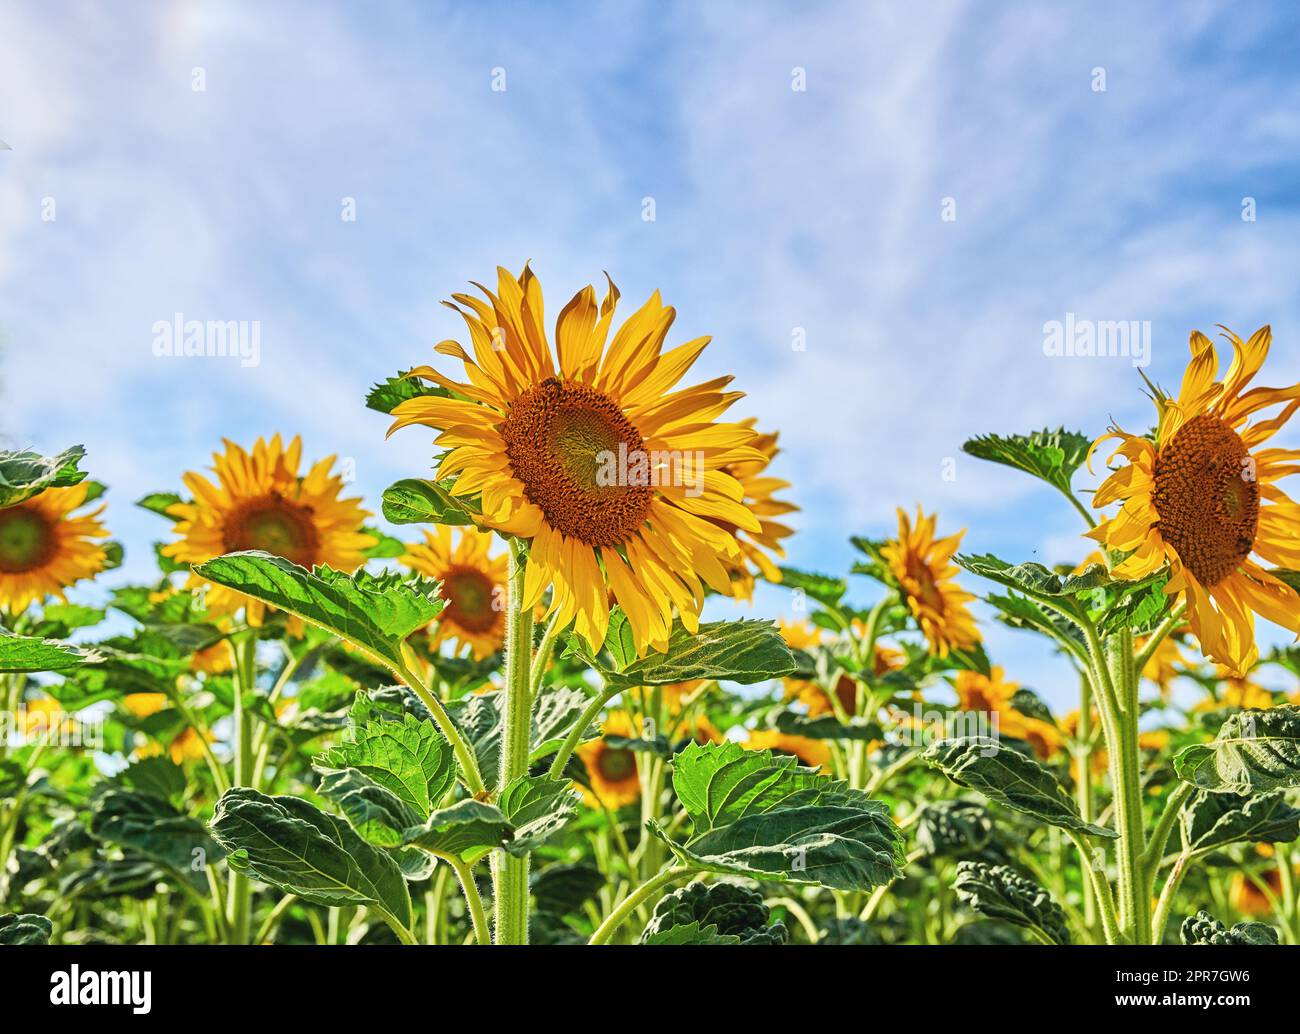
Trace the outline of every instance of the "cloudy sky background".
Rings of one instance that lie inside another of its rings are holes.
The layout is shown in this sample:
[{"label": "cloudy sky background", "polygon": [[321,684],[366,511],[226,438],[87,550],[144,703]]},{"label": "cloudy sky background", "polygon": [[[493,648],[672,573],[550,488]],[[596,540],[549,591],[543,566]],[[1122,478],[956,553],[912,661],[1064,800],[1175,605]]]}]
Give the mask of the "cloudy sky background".
[{"label": "cloudy sky background", "polygon": [[[960,443],[979,432],[1022,432],[1051,423],[1098,435],[1110,420],[1145,428],[1151,409],[1129,360],[1046,358],[1042,324],[1053,319],[1150,320],[1155,381],[1178,384],[1190,328],[1274,326],[1269,384],[1300,381],[1297,243],[1300,239],[1300,80],[1293,65],[1300,10],[1295,4],[976,3],[694,4],[275,4],[17,3],[0,9],[0,173],[0,445],[54,451],[84,441],[92,475],[112,485],[108,522],[129,550],[123,579],[148,574],[162,523],[130,502],[207,463],[220,438],[301,432],[308,454],[354,458],[360,492],[375,505],[387,483],[428,470],[430,441],[415,429],[384,442],[385,419],[361,405],[371,382],[432,357],[431,344],[464,328],[438,300],[530,258],[546,289],[551,319],[573,292],[608,270],[632,305],[657,287],[680,314],[671,343],[708,332],[715,340],[693,371],[700,379],[730,372],[748,396],[734,410],[782,431],[779,467],[802,506],[791,563],[836,572],[852,561],[848,535],[890,533],[896,504],[939,510],[945,530],[968,526],[966,548],[1052,563],[1081,558],[1080,521],[1063,500],[1026,477],[961,456]],[[189,319],[261,321],[262,364],[154,357],[151,326],[179,311]],[[1067,667],[1027,635],[988,628],[993,659],[1064,708],[1076,691]],[[757,601],[760,614],[785,612],[788,595],[769,589]],[[356,198],[356,222],[340,219],[343,198]],[[1241,219],[1244,197],[1256,199],[1257,221]],[[943,198],[955,198],[957,220],[941,220]],[[807,91],[791,90],[793,69],[805,69]],[[805,328],[806,351],[792,350],[793,328]],[[42,221],[43,199],[54,198],[58,218]]]}]

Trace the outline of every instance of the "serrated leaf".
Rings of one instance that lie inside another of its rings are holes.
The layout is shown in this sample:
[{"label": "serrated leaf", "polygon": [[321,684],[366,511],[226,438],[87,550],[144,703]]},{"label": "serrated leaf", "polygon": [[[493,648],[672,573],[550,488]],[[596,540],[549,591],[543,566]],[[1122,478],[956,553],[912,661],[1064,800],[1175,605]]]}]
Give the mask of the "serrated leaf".
[{"label": "serrated leaf", "polygon": [[53,932],[53,922],[45,915],[8,913],[0,916],[0,945],[47,945]]},{"label": "serrated leaf", "polygon": [[[505,696],[500,690],[466,696],[450,705],[448,709],[457,726],[469,742],[488,790],[495,789],[498,768]],[[529,764],[534,764],[554,754],[559,748],[588,705],[591,697],[576,688],[552,684],[542,688],[533,704],[530,722],[530,743]]]},{"label": "serrated leaf", "polygon": [[111,790],[100,794],[90,804],[89,830],[92,836],[146,858],[196,884],[206,887],[203,866],[221,861],[226,852],[209,834],[202,822],[180,812],[167,800],[147,793],[127,790]]},{"label": "serrated leaf", "polygon": [[366,905],[377,908],[401,926],[410,929],[411,903],[404,876],[395,859],[357,834],[346,822],[329,815],[303,800],[288,796],[268,796],[250,788],[238,788],[227,791],[218,802],[211,828],[215,838],[228,850],[230,867],[313,903],[326,906]]},{"label": "serrated leaf", "polygon": [[1229,929],[1205,910],[1200,910],[1195,917],[1187,916],[1180,929],[1180,940],[1183,945],[1224,946],[1255,945],[1276,945],[1280,942],[1278,932],[1272,927],[1260,922],[1240,922]]},{"label": "serrated leaf", "polygon": [[1049,771],[1035,761],[993,739],[977,737],[938,740],[930,744],[922,756],[929,764],[939,769],[956,784],[976,790],[993,801],[1062,828],[1093,836],[1116,838],[1114,831],[1084,821],[1079,815],[1076,803]]},{"label": "serrated leaf", "polygon": [[422,721],[406,713],[399,721],[373,721],[353,729],[353,737],[323,752],[314,759],[313,765],[319,769],[354,769],[404,802],[421,819],[428,816],[442,801],[455,782],[456,770],[453,754],[448,742],[430,721]]},{"label": "serrated leaf", "polygon": [[902,837],[884,805],[812,769],[800,768],[793,757],[775,755],[770,751],[745,751],[737,744],[688,745],[674,760],[673,786],[692,820],[695,833],[684,845],[675,843],[653,822],[646,824],[652,835],[662,838],[681,861],[698,868],[762,879],[861,890],[895,879],[900,870]]},{"label": "serrated leaf", "polygon": [[1047,891],[1006,866],[994,866],[974,861],[958,862],[954,888],[958,898],[979,914],[1031,930],[1049,943],[1068,944],[1070,940],[1063,910],[1051,898]]},{"label": "serrated leaf", "polygon": [[963,451],[975,457],[1021,470],[1045,481],[1062,492],[1069,493],[1073,475],[1085,461],[1091,442],[1086,436],[1060,428],[1055,431],[1046,429],[1026,435],[982,435],[968,441],[963,445]]},{"label": "serrated leaf", "polygon": [[925,804],[918,819],[915,833],[917,846],[929,856],[958,856],[982,852],[992,839],[993,826],[985,807],[978,802],[958,799]]},{"label": "serrated leaf", "polygon": [[1283,789],[1248,797],[1201,790],[1185,806],[1180,818],[1185,843],[1190,851],[1203,852],[1240,841],[1263,843],[1289,843],[1300,837],[1300,811],[1287,803]]},{"label": "serrated leaf", "polygon": [[1217,793],[1249,794],[1253,792],[1300,786],[1300,707],[1289,704],[1262,710],[1249,709],[1232,714],[1224,723],[1215,741],[1186,747],[1173,760],[1178,777],[1204,790]]},{"label": "serrated leaf", "polygon": [[1092,564],[1081,573],[1062,575],[1034,561],[1013,565],[990,554],[978,555],[958,554],[953,557],[954,563],[975,574],[1031,596],[1056,598],[1070,597],[1112,584],[1112,580],[1102,564]]},{"label": "serrated leaf", "polygon": [[805,595],[819,602],[832,607],[838,604],[847,591],[847,581],[843,578],[837,578],[818,573],[810,572],[782,565],[779,569],[782,576],[781,584],[783,588],[802,591]]},{"label": "serrated leaf", "polygon": [[712,925],[704,926],[698,921],[692,921],[652,932],[648,930],[643,933],[638,943],[642,945],[657,946],[683,945],[702,946],[736,946],[742,943],[739,936],[732,934],[720,934],[718,927]]},{"label": "serrated leaf", "polygon": [[402,668],[401,644],[406,637],[438,616],[444,605],[437,582],[390,573],[376,576],[361,569],[350,576],[323,566],[311,572],[283,558],[259,551],[232,553],[194,567],[199,576],[290,613],[350,641],[379,660],[397,668]]},{"label": "serrated leaf", "polygon": [[575,816],[580,798],[568,780],[526,776],[513,779],[502,791],[495,803],[512,828],[513,835],[505,845],[508,852],[521,856],[536,849],[562,830]]},{"label": "serrated leaf", "polygon": [[44,672],[63,672],[101,661],[101,655],[94,650],[55,640],[16,635],[0,627],[0,673],[9,674]]},{"label": "serrated leaf", "polygon": [[138,500],[135,505],[165,518],[170,521],[174,522],[178,519],[168,513],[169,508],[185,501],[177,493],[161,492],[155,492],[147,495]]},{"label": "serrated leaf", "polygon": [[382,496],[381,508],[384,518],[394,524],[426,523],[459,526],[472,524],[474,520],[467,503],[463,499],[453,496],[446,486],[434,481],[418,479],[403,479],[386,488]]},{"label": "serrated leaf", "polygon": [[31,451],[0,451],[0,507],[8,507],[29,499],[52,487],[68,487],[80,483],[87,475],[77,467],[85,454],[84,446],[74,446],[55,456],[47,457]]},{"label": "serrated leaf", "polygon": [[788,932],[783,922],[770,923],[770,910],[761,892],[729,881],[713,883],[695,882],[664,895],[656,904],[650,919],[638,940],[643,944],[784,944],[788,938]]},{"label": "serrated leaf", "polygon": [[453,857],[471,864],[492,849],[504,846],[514,833],[511,824],[497,807],[472,799],[465,799],[449,807],[435,811],[422,823],[406,830],[403,837],[404,843],[441,857]]},{"label": "serrated leaf", "polygon": [[368,841],[379,846],[393,848],[403,845],[405,830],[420,823],[425,817],[404,800],[355,769],[348,768],[323,774],[318,790],[322,796],[336,804],[357,832]]},{"label": "serrated leaf", "polygon": [[393,409],[402,402],[418,397],[429,396],[450,397],[450,392],[441,387],[430,385],[411,377],[400,374],[374,385],[366,396],[365,405],[370,409],[386,414],[391,414]]},{"label": "serrated leaf", "polygon": [[609,682],[633,686],[652,686],[704,679],[751,684],[792,673],[796,667],[793,655],[773,623],[761,620],[746,619],[738,621],[703,623],[694,636],[678,623],[673,628],[666,652],[652,652],[642,659],[627,658],[624,666],[616,654],[614,668],[602,664],[588,653],[578,637],[570,637],[571,648],[601,672]]}]

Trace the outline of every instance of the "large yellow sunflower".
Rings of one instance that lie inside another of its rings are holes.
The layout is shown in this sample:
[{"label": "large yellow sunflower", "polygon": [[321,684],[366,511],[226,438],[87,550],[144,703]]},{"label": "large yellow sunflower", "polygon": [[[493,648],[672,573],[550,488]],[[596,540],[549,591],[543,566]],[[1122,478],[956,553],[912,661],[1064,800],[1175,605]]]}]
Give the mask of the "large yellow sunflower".
[{"label": "large yellow sunflower", "polygon": [[[352,571],[365,562],[364,549],[376,543],[374,537],[362,532],[362,523],[369,513],[361,508],[359,499],[338,499],[344,481],[330,472],[336,457],[330,456],[314,464],[304,477],[298,475],[303,444],[296,436],[285,449],[278,433],[268,442],[259,437],[250,453],[227,439],[224,453],[213,454],[216,483],[200,473],[188,472],[182,478],[194,501],[172,505],[167,512],[177,520],[173,530],[182,537],[162,549],[163,554],[181,563],[198,564],[225,554],[245,550],[263,550],[305,567],[326,564],[337,570]],[[248,623],[255,626],[262,624],[267,605],[221,586],[209,586],[204,604],[211,616],[229,615],[245,607]],[[208,584],[191,574],[186,588],[197,588]]]},{"label": "large yellow sunflower", "polygon": [[[1252,555],[1281,568],[1300,568],[1300,508],[1277,487],[1277,481],[1300,470],[1300,450],[1259,449],[1300,407],[1300,387],[1244,389],[1266,361],[1272,333],[1266,325],[1245,341],[1225,330],[1236,354],[1225,376],[1219,381],[1219,358],[1211,341],[1198,331],[1190,335],[1192,357],[1176,399],[1154,389],[1159,421],[1154,441],[1113,428],[1093,446],[1112,438],[1120,442],[1114,453],[1129,461],[1106,480],[1092,500],[1095,508],[1121,502],[1120,512],[1088,534],[1115,552],[1129,554],[1113,571],[1118,578],[1139,579],[1170,565],[1166,594],[1185,596],[1188,621],[1205,654],[1242,676],[1258,657],[1254,631],[1254,613],[1300,634],[1300,595],[1251,559]],[[1249,417],[1280,404],[1285,408],[1271,419],[1247,425]]]},{"label": "large yellow sunflower", "polygon": [[1004,669],[999,666],[992,666],[989,677],[974,671],[958,672],[954,680],[954,687],[958,697],[958,710],[998,715],[998,734],[1022,740],[1030,744],[1040,758],[1051,758],[1062,746],[1062,736],[1060,730],[1050,722],[1024,714],[1013,706],[1013,699],[1021,685],[1006,679]]},{"label": "large yellow sunflower", "polygon": [[107,563],[107,554],[103,544],[94,540],[107,538],[108,533],[97,519],[104,509],[103,505],[79,517],[70,515],[85,504],[88,488],[85,483],[75,486],[47,489],[32,498],[0,509],[0,605],[11,614],[21,613],[31,604],[53,596],[65,601],[64,590],[80,580],[90,578],[104,569]]},{"label": "large yellow sunflower", "polygon": [[548,584],[555,586],[550,609],[594,646],[603,642],[608,620],[608,585],[627,614],[638,650],[666,648],[675,607],[688,631],[696,631],[706,584],[722,594],[735,595],[729,574],[743,559],[737,532],[763,535],[762,523],[744,503],[744,486],[727,470],[735,464],[766,461],[751,427],[717,420],[741,394],[727,391],[730,376],[673,391],[710,339],[703,336],[664,353],[663,344],[676,313],[655,294],[609,337],[618,295],[612,283],[601,305],[588,285],[563,307],[556,324],[556,358],[545,336],[542,288],[527,266],[518,278],[499,268],[497,292],[479,286],[487,301],[461,293],[447,304],[466,319],[474,356],[455,341],[443,341],[435,350],[462,360],[469,383],[455,382],[425,365],[410,372],[451,392],[453,397],[421,396],[397,405],[391,431],[417,423],[438,429],[437,444],[448,449],[439,467],[439,477],[457,476],[451,490],[457,496],[481,495],[482,525],[530,540],[522,606],[535,607]]},{"label": "large yellow sunflower", "polygon": [[425,543],[409,544],[400,562],[416,571],[439,581],[445,605],[430,630],[430,646],[435,650],[443,641],[453,640],[469,649],[476,660],[481,660],[502,648],[505,634],[505,601],[507,566],[505,555],[491,558],[492,535],[469,528],[455,531],[443,524],[425,531]]},{"label": "large yellow sunflower", "polygon": [[935,540],[937,515],[926,516],[918,505],[915,527],[902,509],[898,510],[899,529],[897,539],[886,544],[881,551],[902,591],[907,603],[928,641],[932,655],[946,657],[954,649],[971,649],[980,643],[980,636],[968,605],[975,597],[962,589],[955,581],[958,569],[949,562],[959,545],[965,530],[942,539]]},{"label": "large yellow sunflower", "polygon": [[[779,451],[777,444],[778,434],[757,434],[753,445],[765,456],[762,461],[750,460],[728,465],[727,472],[743,485],[745,507],[760,520],[761,529],[759,533],[743,532],[734,528],[744,560],[739,567],[733,569],[733,592],[737,599],[752,600],[756,576],[761,576],[771,583],[781,583],[781,571],[769,556],[784,557],[786,553],[780,541],[794,533],[792,528],[773,519],[799,510],[796,505],[776,498],[776,493],[790,487],[790,482],[767,475],[767,467]],[[741,423],[754,428],[755,421],[751,419]]]},{"label": "large yellow sunflower", "polygon": [[825,741],[801,736],[782,733],[774,730],[750,730],[741,745],[744,749],[757,750],[770,749],[778,753],[795,756],[806,767],[829,771],[832,759],[831,750]]}]

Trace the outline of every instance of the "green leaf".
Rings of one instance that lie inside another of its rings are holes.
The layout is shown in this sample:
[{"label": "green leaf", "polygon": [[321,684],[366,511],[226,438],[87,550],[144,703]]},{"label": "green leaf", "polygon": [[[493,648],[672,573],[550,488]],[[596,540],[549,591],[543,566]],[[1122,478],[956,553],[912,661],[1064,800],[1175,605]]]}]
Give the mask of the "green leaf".
[{"label": "green leaf", "polygon": [[1286,803],[1285,791],[1279,789],[1268,793],[1248,796],[1200,791],[1186,804],[1180,818],[1185,842],[1189,850],[1203,852],[1241,841],[1261,843],[1289,843],[1300,837],[1300,810]]},{"label": "green leaf", "polygon": [[850,716],[847,724],[843,723],[833,714],[811,716],[782,707],[771,716],[771,723],[775,729],[784,734],[816,739],[868,742],[883,739],[884,734],[879,722],[863,716]]},{"label": "green leaf", "polygon": [[611,647],[616,667],[610,668],[591,655],[576,635],[570,637],[570,650],[598,669],[608,682],[631,686],[664,685],[699,679],[751,684],[792,673],[796,666],[794,657],[774,624],[767,621],[750,619],[700,624],[697,635],[692,635],[678,623],[674,627],[665,653],[652,652],[639,660],[627,652],[624,619],[620,612],[618,621],[612,613],[606,648]]},{"label": "green leaf", "polygon": [[0,916],[0,945],[43,945],[48,944],[53,931],[53,925],[50,919],[43,915],[8,913]]},{"label": "green leaf", "polygon": [[1047,429],[1026,435],[982,435],[968,441],[963,445],[963,451],[975,457],[1024,471],[1045,481],[1062,492],[1069,493],[1073,475],[1085,461],[1091,441],[1083,435],[1060,428],[1054,432]]},{"label": "green leaf", "polygon": [[401,644],[409,634],[429,623],[444,607],[437,582],[390,573],[375,576],[362,569],[349,576],[322,565],[311,572],[283,558],[255,550],[221,556],[193,568],[201,577],[259,600],[341,636],[379,660],[399,669],[403,666]]},{"label": "green leaf", "polygon": [[9,674],[43,672],[64,672],[89,664],[97,663],[102,659],[101,655],[93,650],[54,640],[16,635],[0,627],[0,673]]},{"label": "green leaf", "polygon": [[588,862],[558,863],[533,872],[530,878],[530,888],[540,910],[562,915],[580,912],[583,905],[594,898],[607,884],[605,875],[595,866]]},{"label": "green leaf", "polygon": [[831,781],[815,769],[799,766],[796,757],[746,749],[735,743],[701,745],[693,742],[675,757],[673,769],[674,790],[692,820],[697,833],[727,825],[747,815],[762,813],[780,806],[798,806],[815,802]]},{"label": "green leaf", "polygon": [[1053,598],[1070,597],[1111,584],[1112,580],[1102,564],[1093,564],[1079,574],[1061,575],[1038,563],[1032,562],[1013,565],[990,554],[980,555],[957,554],[952,558],[957,565],[975,574],[1031,596]]},{"label": "green leaf", "polygon": [[289,796],[268,796],[250,788],[237,788],[227,791],[218,801],[211,831],[228,852],[230,867],[310,902],[325,906],[367,905],[375,908],[406,929],[411,925],[411,905],[404,875],[392,856],[364,840],[346,822],[326,814],[305,801]]},{"label": "green leaf", "polygon": [[407,802],[355,769],[349,769],[324,773],[318,788],[320,795],[336,803],[357,832],[371,843],[384,847],[394,848],[403,845],[405,830],[423,821],[424,815],[415,811]]},{"label": "green leaf", "polygon": [[958,862],[954,888],[958,898],[979,914],[1030,930],[1049,943],[1068,944],[1070,940],[1063,910],[1051,898],[1047,891],[1007,866],[994,866],[974,861]]},{"label": "green leaf", "polygon": [[1087,835],[1111,838],[1118,836],[1114,831],[1084,821],[1079,815],[1076,803],[1049,771],[1035,761],[993,739],[978,737],[941,739],[930,744],[922,756],[928,763],[942,771],[956,784],[976,790],[995,802],[1040,819],[1052,825]]},{"label": "green leaf", "polygon": [[0,507],[8,507],[27,500],[52,487],[67,487],[78,484],[87,476],[77,468],[85,453],[84,447],[77,445],[53,457],[46,457],[31,451],[0,451]]},{"label": "green leaf", "polygon": [[805,595],[828,606],[836,606],[847,591],[847,580],[843,578],[836,578],[822,574],[804,571],[791,567],[781,566],[782,584],[784,588],[802,591]]},{"label": "green leaf", "polygon": [[1185,945],[1227,946],[1250,945],[1279,945],[1279,933],[1272,927],[1260,922],[1240,922],[1229,929],[1205,910],[1200,910],[1195,917],[1186,917],[1180,929],[1180,941]]},{"label": "green leaf", "polygon": [[760,879],[816,885],[848,890],[863,890],[894,880],[901,871],[902,837],[884,805],[814,770],[797,767],[794,757],[772,755],[772,751],[745,751],[736,743],[717,745],[691,744],[677,756],[674,765],[673,785],[695,826],[695,835],[684,844],[673,843],[653,821],[646,824],[651,834],[665,841],[680,861],[697,868]]},{"label": "green leaf", "polygon": [[452,495],[446,486],[437,482],[419,479],[403,479],[388,487],[383,493],[381,507],[384,518],[394,524],[428,523],[461,526],[472,524],[473,518],[466,502]]},{"label": "green leaf", "polygon": [[1214,742],[1186,747],[1174,759],[1175,772],[1181,779],[1209,792],[1247,794],[1254,792],[1300,786],[1300,708],[1292,704],[1265,709],[1247,709],[1232,715],[1224,722]]},{"label": "green leaf", "polygon": [[221,846],[212,839],[202,822],[180,812],[165,799],[147,793],[124,790],[110,790],[99,795],[91,802],[89,824],[90,834],[99,840],[111,843],[145,857],[167,869],[206,888],[205,866],[219,861],[226,855]]},{"label": "green leaf", "polygon": [[367,558],[374,559],[395,559],[404,555],[407,547],[402,541],[372,526],[365,526],[360,531],[376,539],[375,543],[362,551]]},{"label": "green leaf", "polygon": [[405,843],[441,857],[453,857],[471,864],[491,849],[503,846],[511,839],[513,832],[511,824],[497,807],[472,799],[464,799],[449,807],[435,811],[421,824],[407,829],[404,834]]},{"label": "green leaf", "polygon": [[575,817],[579,797],[568,780],[526,776],[520,776],[510,782],[502,791],[497,800],[498,807],[512,827],[513,835],[505,845],[508,852],[521,856],[536,849],[555,835]]},{"label": "green leaf", "polygon": [[[448,706],[451,716],[470,744],[488,789],[494,789],[499,765],[505,694],[499,691],[468,695]],[[559,748],[588,705],[590,697],[576,688],[550,684],[542,689],[533,703],[530,721],[530,741],[529,763],[534,764],[554,754]]]},{"label": "green leaf", "polygon": [[374,721],[353,729],[353,738],[325,751],[313,760],[314,768],[331,770],[355,769],[372,782],[392,793],[422,819],[430,814],[442,801],[455,782],[456,772],[453,754],[449,744],[430,721],[421,721],[407,713],[400,721]]},{"label": "green leaf", "polygon": [[155,492],[147,495],[138,500],[135,505],[165,518],[174,523],[178,519],[167,512],[170,507],[184,502],[181,496],[174,493]]},{"label": "green leaf", "polygon": [[153,756],[134,760],[114,777],[116,782],[127,788],[165,799],[177,798],[183,794],[187,784],[183,768],[164,756]]},{"label": "green leaf", "polygon": [[725,881],[711,884],[697,882],[671,892],[660,899],[639,939],[641,944],[784,944],[788,939],[788,931],[783,922],[770,923],[770,910],[760,892]]},{"label": "green leaf", "polygon": [[976,854],[984,850],[992,840],[993,826],[984,806],[975,801],[957,799],[929,803],[924,806],[919,817],[915,834],[917,846],[929,856],[943,857]]},{"label": "green leaf", "polygon": [[433,386],[414,378],[399,374],[373,386],[367,395],[365,402],[367,408],[390,415],[399,403],[418,397],[428,396],[451,397],[451,393],[444,388]]}]

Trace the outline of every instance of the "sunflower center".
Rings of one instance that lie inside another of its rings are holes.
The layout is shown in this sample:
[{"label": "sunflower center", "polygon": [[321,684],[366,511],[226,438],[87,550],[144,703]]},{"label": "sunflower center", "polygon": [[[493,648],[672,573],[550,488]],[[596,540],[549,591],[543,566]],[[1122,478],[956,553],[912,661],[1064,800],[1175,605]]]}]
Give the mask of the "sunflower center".
[{"label": "sunflower center", "polygon": [[224,532],[225,545],[228,552],[259,550],[283,557],[296,564],[311,568],[317,561],[320,543],[311,508],[291,502],[274,493],[268,496],[241,504],[227,517]]},{"label": "sunflower center", "polygon": [[628,540],[646,520],[654,492],[647,484],[627,484],[636,478],[618,476],[620,471],[633,471],[637,456],[645,463],[644,440],[619,407],[604,394],[587,386],[550,378],[523,394],[513,403],[500,432],[515,476],[523,483],[526,497],[541,509],[552,528],[592,546],[615,546]]},{"label": "sunflower center", "polygon": [[1217,417],[1206,413],[1186,423],[1156,458],[1153,504],[1158,514],[1160,532],[1190,572],[1205,586],[1215,585],[1236,570],[1253,549],[1258,527],[1260,492],[1249,465],[1249,452],[1239,436]]},{"label": "sunflower center", "polygon": [[495,625],[501,613],[495,606],[495,586],[491,579],[481,571],[468,567],[457,567],[449,570],[442,580],[441,595],[446,602],[443,617],[467,632],[478,633],[490,631]]},{"label": "sunflower center", "polygon": [[26,572],[41,567],[47,562],[54,551],[56,543],[52,523],[37,511],[21,506],[0,510],[0,572],[13,574]]},{"label": "sunflower center", "polygon": [[631,750],[607,748],[601,752],[597,764],[601,775],[607,782],[618,782],[635,776],[636,771],[635,755]]}]

